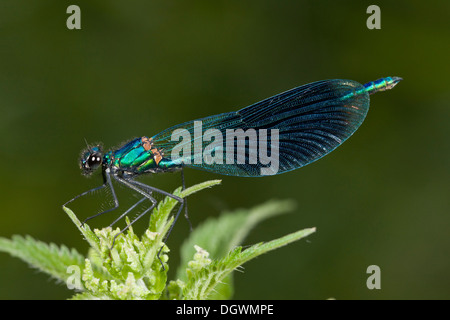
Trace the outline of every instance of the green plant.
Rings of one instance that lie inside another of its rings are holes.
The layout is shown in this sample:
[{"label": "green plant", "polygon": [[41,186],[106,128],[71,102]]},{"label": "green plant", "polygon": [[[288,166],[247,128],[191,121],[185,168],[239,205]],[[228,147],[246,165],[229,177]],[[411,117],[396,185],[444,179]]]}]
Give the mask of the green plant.
[{"label": "green plant", "polygon": [[[86,257],[74,249],[41,242],[30,237],[14,236],[10,239],[0,238],[0,250],[19,258],[36,268],[67,284],[68,288],[77,291],[72,299],[228,299],[232,297],[233,291],[232,272],[248,261],[260,255],[305,237],[314,232],[315,228],[305,229],[265,243],[259,243],[243,249],[239,245],[254,225],[266,218],[292,210],[294,204],[290,201],[271,201],[250,210],[240,210],[223,214],[218,219],[209,219],[192,232],[181,248],[181,263],[177,270],[177,280],[167,281],[169,250],[163,241],[173,221],[172,211],[178,203],[171,198],[164,198],[152,212],[149,227],[141,237],[136,236],[131,227],[125,233],[118,235],[112,248],[113,239],[121,231],[110,227],[92,231],[87,224],[82,225],[73,212],[67,208],[63,208],[91,246]],[[173,193],[181,197],[186,197],[198,191],[219,184],[219,179],[202,183],[183,190],[178,189]]]}]

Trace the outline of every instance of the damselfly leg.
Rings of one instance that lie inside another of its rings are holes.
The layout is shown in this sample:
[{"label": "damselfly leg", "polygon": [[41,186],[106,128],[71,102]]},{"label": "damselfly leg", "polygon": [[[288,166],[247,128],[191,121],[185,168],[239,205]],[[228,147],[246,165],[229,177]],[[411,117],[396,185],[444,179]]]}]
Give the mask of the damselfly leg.
[{"label": "damselfly leg", "polygon": [[186,200],[182,198],[167,192],[151,186],[145,184],[141,182],[135,180],[129,179],[130,180],[125,180],[129,183],[134,186],[134,188],[128,185],[131,189],[132,188],[138,192],[144,192],[138,188],[140,187],[163,195],[172,198],[180,203],[180,206],[174,218],[174,220],[170,228],[167,233],[165,239],[162,241],[165,242],[170,234],[170,233],[180,214],[185,204]]},{"label": "damselfly leg", "polygon": [[112,211],[118,208],[119,207],[119,203],[110,177],[108,172],[106,170],[103,174],[104,184],[100,187],[98,189],[102,188],[108,185],[110,189],[113,197],[114,203],[114,207],[111,208],[96,214],[85,219],[82,223],[83,226],[87,221],[88,221],[101,215]]},{"label": "damselfly leg", "polygon": [[105,172],[103,172],[103,179],[104,183],[101,186],[91,189],[80,194],[63,204],[63,207],[67,207],[68,204],[79,198],[102,189],[108,186],[111,190],[114,201],[114,207],[106,210],[95,215],[89,217],[85,219],[82,223],[82,225],[83,225],[89,220],[99,216],[103,214],[114,210],[118,208],[119,207],[119,203],[114,190],[111,180],[109,176],[110,175]]},{"label": "damselfly leg", "polygon": [[[122,178],[117,175],[113,175],[116,181],[123,184],[144,196],[145,198],[142,199],[127,211],[130,211],[141,202],[146,198],[152,202],[152,205],[134,219],[124,228],[120,232],[114,236],[114,237],[111,249],[114,245],[115,241],[117,237],[125,231],[133,224],[146,214],[156,206],[157,202],[151,195],[152,191],[174,199],[180,203],[180,206],[168,231],[165,237],[162,242],[166,242],[178,217],[182,210],[185,203],[185,200],[182,198],[157,188],[150,186],[138,181],[128,178],[129,179]],[[163,262],[161,261],[160,257],[163,247],[162,245],[157,254],[158,259],[163,267],[164,268]],[[123,217],[127,212],[120,216]]]}]

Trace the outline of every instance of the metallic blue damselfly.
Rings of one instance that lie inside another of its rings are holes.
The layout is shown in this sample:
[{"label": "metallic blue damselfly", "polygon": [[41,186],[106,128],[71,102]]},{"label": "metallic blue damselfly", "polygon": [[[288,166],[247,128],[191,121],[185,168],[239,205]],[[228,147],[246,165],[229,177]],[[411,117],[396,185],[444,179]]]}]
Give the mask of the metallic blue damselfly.
[{"label": "metallic blue damselfly", "polygon": [[102,168],[103,184],[85,192],[66,202],[65,206],[80,197],[106,187],[110,188],[114,201],[114,207],[87,218],[83,222],[118,208],[119,204],[112,182],[114,180],[141,195],[140,200],[117,218],[111,225],[112,226],[145,200],[151,201],[151,206],[137,216],[120,233],[124,232],[127,228],[155,207],[158,202],[151,193],[158,193],[172,198],[179,202],[180,206],[175,216],[173,226],[185,204],[185,199],[135,180],[140,175],[181,170],[184,187],[183,167],[193,168],[231,176],[246,177],[258,177],[282,173],[300,168],[319,159],[334,150],[352,135],[360,126],[364,120],[369,109],[370,94],[391,89],[402,79],[398,77],[386,77],[363,85],[355,81],[337,79],[320,81],[304,85],[266,99],[235,112],[224,113],[179,124],[151,137],[142,136],[131,140],[118,149],[103,152],[101,145],[90,146],[82,153],[80,164],[84,174],[89,175],[98,168]]}]

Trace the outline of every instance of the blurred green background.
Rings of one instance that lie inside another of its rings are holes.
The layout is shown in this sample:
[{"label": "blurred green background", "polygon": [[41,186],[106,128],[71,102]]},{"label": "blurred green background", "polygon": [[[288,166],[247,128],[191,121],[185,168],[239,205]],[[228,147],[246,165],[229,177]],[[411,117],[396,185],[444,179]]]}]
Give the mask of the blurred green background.
[{"label": "blurred green background", "polygon": [[[364,124],[348,142],[324,158],[300,170],[278,176],[255,179],[228,177],[190,170],[185,172],[188,185],[211,179],[223,178],[222,185],[189,198],[189,213],[194,227],[210,216],[217,216],[224,210],[252,207],[269,199],[295,199],[298,204],[296,211],[259,225],[246,240],[246,244],[270,240],[306,227],[318,227],[317,233],[307,239],[263,256],[245,265],[245,271],[235,273],[235,299],[450,299],[450,168],[450,90],[448,78],[450,71],[450,1],[376,1],[381,10],[381,30],[369,30],[366,26],[368,1],[93,1],[1,0],[0,7],[0,165],[2,169],[0,189],[0,236],[30,235],[42,241],[68,245],[85,254],[88,246],[61,208],[62,204],[74,196],[101,183],[99,174],[87,180],[79,174],[78,159],[85,138],[90,142],[102,141],[106,148],[112,148],[131,138],[144,135],[150,136],[178,123],[218,113],[232,111],[291,88],[318,80],[334,78],[352,79],[364,83],[385,76],[400,76],[405,79],[393,90],[371,96],[371,109]],[[66,287],[31,269],[23,262],[0,253],[0,299],[64,299],[73,295]],[[190,230],[185,219],[179,219],[169,240],[172,275],[179,259],[178,248]],[[72,207],[81,219],[96,213],[108,202],[100,194],[77,202]],[[169,191],[180,185],[179,174],[145,177],[142,181]],[[81,7],[81,30],[68,30],[66,9],[71,3]],[[381,268],[381,290],[368,290],[366,268],[374,264]],[[111,216],[92,221],[92,226],[100,228],[113,220]],[[134,199],[126,190],[120,190],[124,207]]]}]

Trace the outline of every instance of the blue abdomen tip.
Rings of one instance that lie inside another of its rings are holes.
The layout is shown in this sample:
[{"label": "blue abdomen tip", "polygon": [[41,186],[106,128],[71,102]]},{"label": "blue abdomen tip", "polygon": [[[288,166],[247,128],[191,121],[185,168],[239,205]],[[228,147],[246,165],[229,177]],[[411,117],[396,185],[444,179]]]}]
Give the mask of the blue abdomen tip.
[{"label": "blue abdomen tip", "polygon": [[391,89],[397,85],[397,83],[403,80],[402,78],[393,76],[395,77],[389,77],[381,78],[377,80],[364,84],[364,86],[369,95],[380,91],[385,91]]}]

